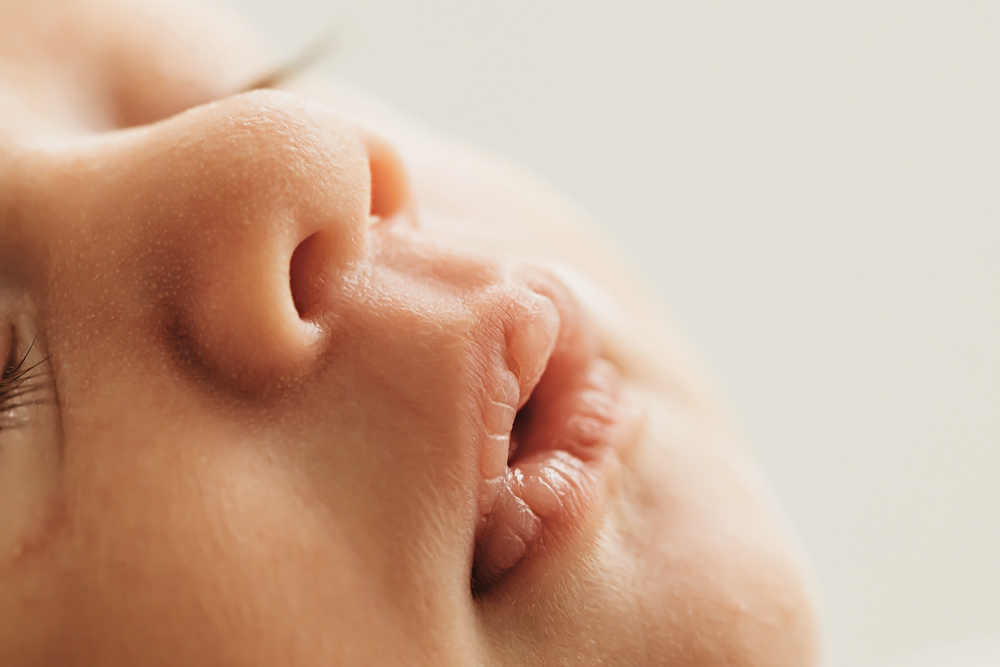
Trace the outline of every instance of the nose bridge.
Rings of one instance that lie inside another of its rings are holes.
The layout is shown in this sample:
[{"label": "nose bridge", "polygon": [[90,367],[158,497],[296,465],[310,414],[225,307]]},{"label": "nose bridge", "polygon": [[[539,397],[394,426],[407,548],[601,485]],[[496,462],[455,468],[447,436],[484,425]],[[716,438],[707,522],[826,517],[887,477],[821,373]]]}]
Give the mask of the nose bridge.
[{"label": "nose bridge", "polygon": [[[153,129],[137,145],[135,208],[128,224],[139,225],[137,254],[145,257],[146,280],[161,286],[157,298],[173,331],[190,349],[185,351],[206,367],[245,387],[258,388],[302,371],[315,356],[323,331],[297,308],[291,273],[296,250],[308,247],[308,260],[298,272],[329,272],[332,267],[350,265],[366,256],[372,180],[365,146],[354,131],[320,107],[283,93],[257,92],[193,110]],[[310,275],[298,275],[299,283],[308,286]]]}]

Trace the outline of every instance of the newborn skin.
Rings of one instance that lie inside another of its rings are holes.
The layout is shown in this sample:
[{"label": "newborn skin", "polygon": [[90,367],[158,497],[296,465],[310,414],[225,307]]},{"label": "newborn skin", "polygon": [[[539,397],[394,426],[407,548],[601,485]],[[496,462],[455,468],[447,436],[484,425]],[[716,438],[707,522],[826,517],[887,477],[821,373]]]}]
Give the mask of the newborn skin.
[{"label": "newborn skin", "polygon": [[58,8],[27,0],[0,4],[0,505],[0,665],[767,665],[815,665],[815,620],[797,555],[752,465],[742,455],[698,369],[576,212],[515,171],[423,132],[339,88],[310,86],[234,94],[264,71],[258,49],[225,18],[178,6],[68,0]]}]

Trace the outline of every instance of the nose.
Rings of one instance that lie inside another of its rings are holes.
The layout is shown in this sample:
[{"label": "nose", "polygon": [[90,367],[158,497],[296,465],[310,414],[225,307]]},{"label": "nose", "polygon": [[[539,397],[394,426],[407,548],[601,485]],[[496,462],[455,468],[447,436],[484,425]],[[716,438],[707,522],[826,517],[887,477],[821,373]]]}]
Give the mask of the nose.
[{"label": "nose", "polygon": [[364,261],[369,248],[368,229],[373,220],[401,214],[410,205],[404,171],[391,148],[334,116],[326,107],[283,93],[263,91],[235,97],[189,111],[135,138],[136,154],[130,166],[138,175],[133,181],[131,221],[144,258],[162,320],[184,347],[185,354],[207,370],[245,388],[267,387],[307,371],[320,355],[327,320],[318,295],[331,275]]}]

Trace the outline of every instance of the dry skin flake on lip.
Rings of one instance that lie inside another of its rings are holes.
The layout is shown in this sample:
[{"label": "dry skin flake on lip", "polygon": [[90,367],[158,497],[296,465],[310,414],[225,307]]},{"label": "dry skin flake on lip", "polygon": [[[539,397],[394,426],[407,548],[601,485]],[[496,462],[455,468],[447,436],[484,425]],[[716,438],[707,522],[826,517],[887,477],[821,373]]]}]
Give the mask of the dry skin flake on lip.
[{"label": "dry skin flake on lip", "polygon": [[[486,441],[481,454],[481,471],[488,482],[499,479],[505,473],[511,450],[511,433],[517,411],[520,393],[517,378],[513,372],[504,369],[501,374],[495,397],[486,406],[484,417],[486,432]],[[485,511],[491,510],[493,500],[483,499],[489,505]]]}]

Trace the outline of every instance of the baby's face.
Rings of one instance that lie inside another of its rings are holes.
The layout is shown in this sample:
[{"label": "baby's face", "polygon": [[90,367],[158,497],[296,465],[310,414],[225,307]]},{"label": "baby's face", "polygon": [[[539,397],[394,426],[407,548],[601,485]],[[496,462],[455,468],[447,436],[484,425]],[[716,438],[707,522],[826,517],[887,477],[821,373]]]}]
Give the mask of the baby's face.
[{"label": "baby's face", "polygon": [[389,142],[368,128],[363,103],[331,94],[325,104],[286,92],[226,93],[255,70],[205,22],[144,9],[77,3],[55,18],[25,2],[2,8],[0,159],[0,551],[0,665],[549,665],[808,665],[814,661],[813,617],[796,563],[756,480],[688,366],[602,250],[573,221],[573,214],[517,175],[385,121]]}]

